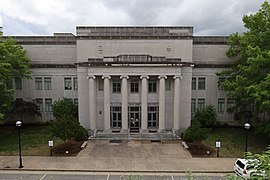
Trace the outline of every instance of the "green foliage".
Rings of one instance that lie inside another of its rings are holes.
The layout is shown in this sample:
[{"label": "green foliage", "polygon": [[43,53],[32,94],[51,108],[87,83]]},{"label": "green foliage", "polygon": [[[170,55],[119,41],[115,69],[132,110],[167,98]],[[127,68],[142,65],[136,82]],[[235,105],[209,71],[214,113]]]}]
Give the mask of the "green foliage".
[{"label": "green foliage", "polygon": [[54,102],[52,106],[52,109],[53,115],[56,119],[63,118],[76,118],[78,117],[78,113],[77,106],[70,100],[66,98],[64,98]]},{"label": "green foliage", "polygon": [[226,70],[216,74],[221,77],[219,83],[223,88],[230,98],[235,99],[235,108],[233,108],[233,112],[242,114],[242,112],[250,112],[250,118],[257,119],[258,115],[263,112],[270,112],[270,42],[270,25],[269,21],[270,17],[270,4],[266,1],[261,5],[261,9],[257,13],[243,16],[243,21],[244,25],[247,30],[242,36],[237,33],[233,33],[228,41],[229,49],[227,52],[227,57],[239,59],[233,64],[231,69]]},{"label": "green foliage", "polygon": [[30,101],[25,101],[21,99],[16,99],[12,104],[10,111],[9,109],[9,114],[14,115],[23,122],[23,119],[24,115],[37,116],[41,116],[41,114],[38,107],[35,103],[36,102]]},{"label": "green foliage", "polygon": [[11,39],[7,39],[3,40],[0,37],[0,122],[2,122],[10,106],[13,99],[13,91],[7,88],[5,83],[13,79],[20,78],[30,78],[29,74],[32,72],[29,70],[30,66],[30,61],[31,60],[26,57],[26,51],[19,45],[17,45],[15,41]]},{"label": "green foliage", "polygon": [[81,126],[77,120],[77,119],[69,117],[70,118],[60,118],[51,123],[51,132],[53,137],[56,137],[60,139],[65,142],[74,138],[76,139],[76,135],[78,138],[79,139],[83,137],[83,135],[79,133],[83,133],[77,131],[83,131],[83,129],[86,136],[86,130]]},{"label": "green foliage", "polygon": [[188,129],[184,131],[183,136],[183,140],[189,142],[198,141],[196,140],[200,141],[203,140],[207,138],[207,134],[208,130],[207,129],[202,127],[201,123],[197,120],[192,120],[192,124],[191,125]]},{"label": "green foliage", "polygon": [[217,114],[214,106],[213,105],[209,105],[204,108],[205,109],[200,110],[196,110],[194,118],[195,120],[199,121],[202,126],[202,127],[207,128],[215,126],[217,122]]},{"label": "green foliage", "polygon": [[81,125],[77,131],[76,130],[75,136],[75,140],[78,141],[83,141],[87,139],[87,132]]}]

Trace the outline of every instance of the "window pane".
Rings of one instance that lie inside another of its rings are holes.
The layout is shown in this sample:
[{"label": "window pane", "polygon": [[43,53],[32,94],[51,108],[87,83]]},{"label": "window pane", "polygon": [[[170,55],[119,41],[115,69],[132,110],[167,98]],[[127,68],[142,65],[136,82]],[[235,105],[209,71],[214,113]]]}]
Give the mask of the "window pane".
[{"label": "window pane", "polygon": [[225,80],[227,78],[221,77],[219,77],[218,88],[218,90],[223,90],[223,88],[220,84],[220,82]]},{"label": "window pane", "polygon": [[45,90],[51,90],[52,89],[51,86],[51,77],[45,77],[44,80],[44,84],[45,88],[44,86]]},{"label": "window pane", "polygon": [[171,80],[169,79],[167,80],[166,80],[165,84],[166,82],[166,91],[170,91],[171,89]]},{"label": "window pane", "polygon": [[198,99],[198,107],[197,105],[198,109],[199,110],[203,110],[205,106],[205,99]]},{"label": "window pane", "polygon": [[148,91],[151,93],[155,93],[156,91],[156,81],[152,80],[150,80],[148,84]]},{"label": "window pane", "polygon": [[206,80],[203,76],[203,78],[198,78],[198,90],[205,90],[205,81],[206,83],[205,79]]},{"label": "window pane", "polygon": [[6,82],[6,88],[9,89],[13,89],[13,83],[12,79],[8,80]]},{"label": "window pane", "polygon": [[224,112],[225,108],[225,99],[223,98],[219,98],[218,101],[218,112],[220,113]]},{"label": "window pane", "polygon": [[231,110],[234,105],[234,99],[228,98],[227,103],[227,111]]},{"label": "window pane", "polygon": [[20,78],[16,79],[15,80],[15,89],[18,90],[22,90],[22,79]]},{"label": "window pane", "polygon": [[40,112],[43,112],[43,99],[41,98],[37,98],[36,101],[36,103]]},{"label": "window pane", "polygon": [[42,90],[42,78],[40,77],[36,77],[35,80],[35,89],[38,90]]},{"label": "window pane", "polygon": [[194,76],[192,79],[192,90],[196,90],[196,78]]},{"label": "window pane", "polygon": [[64,78],[64,84],[65,90],[71,90],[72,88],[72,82],[71,78]]},{"label": "window pane", "polygon": [[113,81],[113,93],[121,93],[121,82],[119,81]]},{"label": "window pane", "polygon": [[98,81],[99,85],[99,91],[103,91],[104,84],[103,80],[100,80]]},{"label": "window pane", "polygon": [[138,93],[139,91],[139,85],[138,81],[131,81],[131,85],[130,83],[131,88],[129,89],[131,89],[131,93]]},{"label": "window pane", "polygon": [[45,99],[45,112],[51,112],[52,110],[52,99]]},{"label": "window pane", "polygon": [[191,99],[191,112],[195,112],[196,106],[196,99]]},{"label": "window pane", "polygon": [[73,78],[74,84],[74,90],[78,90],[78,84],[77,77],[75,77]]}]

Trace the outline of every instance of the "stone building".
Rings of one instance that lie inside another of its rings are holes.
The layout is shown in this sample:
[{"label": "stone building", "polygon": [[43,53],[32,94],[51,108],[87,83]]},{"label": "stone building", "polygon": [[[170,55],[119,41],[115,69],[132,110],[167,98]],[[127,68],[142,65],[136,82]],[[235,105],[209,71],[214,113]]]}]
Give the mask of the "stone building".
[{"label": "stone building", "polygon": [[232,120],[232,115],[227,113],[227,109],[233,105],[233,100],[228,98],[222,89],[217,86],[218,78],[215,73],[227,68],[232,60],[226,57],[225,53],[228,48],[227,43],[228,37],[218,36],[193,36],[193,27],[171,26],[132,26],[110,27],[78,26],[76,30],[76,35],[69,33],[54,33],[54,36],[14,36],[27,52],[28,57],[32,60],[32,79],[14,80],[13,85],[16,90],[15,98],[34,99],[38,102],[42,116],[42,120],[45,121],[53,119],[51,108],[52,103],[59,98],[66,97],[78,104],[80,123],[87,129],[95,131],[99,130],[107,133],[116,132],[125,133],[132,132],[136,133],[163,132],[170,131],[181,132],[190,126],[192,115],[196,108],[201,109],[206,105],[213,104],[217,109],[219,121],[227,122]]}]

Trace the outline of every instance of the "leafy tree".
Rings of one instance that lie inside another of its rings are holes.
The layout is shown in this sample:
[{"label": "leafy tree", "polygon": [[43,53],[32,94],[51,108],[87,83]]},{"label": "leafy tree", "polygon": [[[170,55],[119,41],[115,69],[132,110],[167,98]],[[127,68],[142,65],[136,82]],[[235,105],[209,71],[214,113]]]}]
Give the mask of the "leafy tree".
[{"label": "leafy tree", "polygon": [[24,51],[22,47],[23,46],[17,45],[15,41],[11,39],[8,39],[4,40],[0,38],[0,122],[2,122],[13,100],[13,92],[11,89],[7,88],[6,83],[13,79],[20,78],[30,78],[29,74],[30,76],[31,71],[29,70],[30,66],[30,59],[27,58],[25,49]]},{"label": "leafy tree", "polygon": [[11,108],[9,113],[16,116],[18,118],[23,122],[24,115],[37,116],[41,116],[41,112],[40,114],[39,109],[35,102],[31,101],[25,101],[21,99],[16,99],[12,104]]},{"label": "leafy tree", "polygon": [[78,113],[77,106],[70,100],[66,98],[64,98],[54,102],[52,106],[52,108],[53,114],[56,119],[63,118],[76,118],[78,117]]},{"label": "leafy tree", "polygon": [[192,120],[191,126],[186,129],[183,134],[183,140],[187,141],[188,142],[199,141],[203,140],[207,138],[207,135],[208,129],[202,127],[201,123],[197,120]]},{"label": "leafy tree", "polygon": [[231,69],[225,70],[217,74],[220,78],[219,85],[223,87],[228,96],[235,99],[235,107],[233,112],[243,115],[242,118],[257,119],[258,115],[263,112],[270,113],[270,39],[270,4],[266,1],[261,5],[261,9],[257,13],[243,16],[244,27],[248,30],[241,35],[237,33],[231,34],[228,43],[229,49],[226,53],[228,57],[237,59],[235,63],[233,64]]},{"label": "leafy tree", "polygon": [[196,110],[195,114],[194,119],[199,121],[202,126],[202,127],[207,128],[215,126],[217,122],[217,114],[214,106],[213,105],[209,105],[207,106],[201,110]]}]

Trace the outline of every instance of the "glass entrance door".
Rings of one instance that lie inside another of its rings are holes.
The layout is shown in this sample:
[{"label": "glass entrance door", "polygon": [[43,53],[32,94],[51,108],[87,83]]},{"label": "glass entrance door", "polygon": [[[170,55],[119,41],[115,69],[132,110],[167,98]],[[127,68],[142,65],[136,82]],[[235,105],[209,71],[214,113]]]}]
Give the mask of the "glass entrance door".
[{"label": "glass entrance door", "polygon": [[139,132],[140,126],[140,107],[138,106],[133,106],[129,107],[129,126],[130,132]]}]

